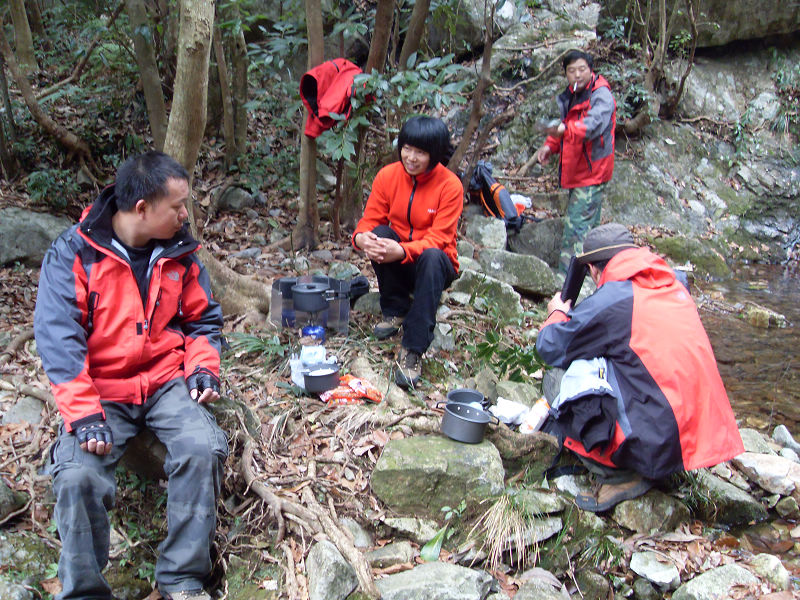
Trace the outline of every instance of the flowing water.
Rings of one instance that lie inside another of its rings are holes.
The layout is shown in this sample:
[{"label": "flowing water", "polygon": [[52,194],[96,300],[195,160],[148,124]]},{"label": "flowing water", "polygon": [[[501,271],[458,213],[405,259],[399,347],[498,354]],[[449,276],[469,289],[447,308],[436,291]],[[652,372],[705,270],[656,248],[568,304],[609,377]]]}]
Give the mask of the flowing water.
[{"label": "flowing water", "polygon": [[[718,362],[719,368],[735,413],[741,427],[750,427],[771,435],[777,424],[784,424],[795,437],[800,441],[800,353],[797,346],[800,341],[800,274],[796,266],[792,269],[778,265],[737,266],[734,279],[722,282],[699,284],[700,293],[695,292],[703,321],[712,343]],[[787,327],[758,328],[741,317],[741,309],[749,303],[754,303],[786,316]],[[737,309],[729,312],[719,308]]]}]

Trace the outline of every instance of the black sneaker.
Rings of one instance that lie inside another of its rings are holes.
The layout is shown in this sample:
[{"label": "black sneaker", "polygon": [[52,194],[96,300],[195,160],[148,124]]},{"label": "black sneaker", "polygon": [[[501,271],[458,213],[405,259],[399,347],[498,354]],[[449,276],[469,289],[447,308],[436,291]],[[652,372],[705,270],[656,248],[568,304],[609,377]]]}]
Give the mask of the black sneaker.
[{"label": "black sneaker", "polygon": [[373,332],[374,336],[379,340],[385,339],[393,336],[398,333],[401,326],[403,325],[404,317],[398,316],[386,316],[374,327]]},{"label": "black sneaker", "polygon": [[399,361],[395,371],[395,381],[397,385],[403,388],[413,387],[418,383],[421,373],[421,355],[411,350],[402,347]]}]

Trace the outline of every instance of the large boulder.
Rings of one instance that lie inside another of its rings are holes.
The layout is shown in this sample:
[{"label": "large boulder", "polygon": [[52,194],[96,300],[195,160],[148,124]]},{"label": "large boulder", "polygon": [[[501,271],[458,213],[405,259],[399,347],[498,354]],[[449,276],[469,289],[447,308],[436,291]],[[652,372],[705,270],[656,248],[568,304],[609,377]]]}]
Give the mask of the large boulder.
[{"label": "large boulder", "polygon": [[478,259],[484,270],[487,274],[499,280],[509,284],[517,290],[534,295],[550,297],[561,287],[554,273],[546,262],[536,256],[512,253],[504,250],[492,249],[487,249],[480,252]]},{"label": "large boulder", "polygon": [[504,249],[507,241],[507,230],[503,220],[492,217],[488,217],[481,215],[474,215],[468,221],[466,231],[466,237],[473,242],[485,248],[496,249]]},{"label": "large boulder", "polygon": [[657,490],[651,490],[647,494],[635,499],[621,502],[614,507],[612,517],[619,525],[637,532],[647,534],[674,531],[679,525],[689,522],[690,516],[688,508],[678,500]]},{"label": "large boulder", "polygon": [[324,540],[315,544],[311,549],[306,560],[306,571],[308,575],[309,600],[342,600],[355,590],[358,584],[358,580],[354,569],[344,558],[332,542]]},{"label": "large boulder", "polygon": [[509,235],[507,243],[509,249],[516,253],[536,256],[553,268],[557,268],[560,255],[561,240],[563,233],[563,220],[559,218],[554,218],[535,223],[526,223],[519,232]]},{"label": "large boulder", "polygon": [[705,572],[695,577],[677,589],[672,596],[672,600],[712,600],[716,598],[726,598],[731,597],[731,588],[737,585],[750,585],[757,582],[756,577],[749,571],[743,567],[736,564],[729,564]]},{"label": "large boulder", "polygon": [[383,600],[484,600],[491,589],[493,578],[488,573],[442,562],[434,562],[421,565],[413,569],[389,576],[375,582]]},{"label": "large boulder", "polygon": [[703,510],[705,516],[719,523],[727,525],[742,525],[746,523],[762,521],[768,517],[768,511],[762,504],[747,492],[705,470],[701,470],[697,473],[699,485],[712,496],[712,505]]},{"label": "large boulder", "polygon": [[[723,46],[734,41],[756,39],[800,31],[800,4],[780,0],[765,0],[761,2],[752,2],[752,0],[703,0],[701,12],[697,17],[698,43],[699,47]],[[630,2],[626,0],[610,0],[601,3],[601,25],[625,18],[634,19],[633,15],[629,14]],[[637,3],[643,7],[650,7],[650,15],[635,16],[636,21],[646,21],[650,23],[650,33],[654,40],[658,33],[657,3]],[[688,31],[689,27],[685,12],[678,12],[678,18],[674,28],[675,32]],[[666,5],[667,16],[671,15],[676,4],[679,9],[684,6],[682,0],[667,0]]]},{"label": "large boulder", "polygon": [[385,447],[371,477],[372,492],[397,513],[407,515],[441,517],[441,508],[445,506],[457,506],[464,498],[470,504],[498,494],[503,490],[504,472],[500,456],[496,448],[486,440],[479,444],[463,444],[438,435],[426,435],[390,441]]},{"label": "large boulder", "polygon": [[45,253],[54,239],[72,224],[69,219],[48,214],[30,211],[15,207],[0,208],[0,266],[10,264],[17,261],[32,267],[40,266]]},{"label": "large boulder", "polygon": [[457,280],[452,284],[452,291],[468,294],[476,309],[498,315],[502,319],[506,321],[512,321],[520,319],[523,313],[520,296],[511,285],[494,278],[486,274],[469,269],[464,269]]}]

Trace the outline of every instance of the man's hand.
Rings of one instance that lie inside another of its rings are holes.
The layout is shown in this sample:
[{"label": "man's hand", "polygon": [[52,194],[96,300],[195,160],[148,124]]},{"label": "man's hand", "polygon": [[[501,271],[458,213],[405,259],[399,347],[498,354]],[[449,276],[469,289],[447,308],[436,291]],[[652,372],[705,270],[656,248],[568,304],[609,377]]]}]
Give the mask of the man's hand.
[{"label": "man's hand", "polygon": [[368,258],[373,261],[380,264],[400,261],[405,258],[405,252],[400,244],[395,240],[388,238],[382,238],[377,236],[372,232],[363,232],[356,235],[354,240],[359,248],[364,251]]},{"label": "man's hand", "polygon": [[200,367],[186,379],[190,393],[190,397],[200,403],[214,402],[220,398],[219,389],[220,391],[220,381],[210,370]]},{"label": "man's hand", "polygon": [[561,299],[561,293],[559,290],[554,296],[548,303],[547,307],[548,317],[555,311],[561,311],[566,314],[570,309],[573,301],[569,300],[565,301]]},{"label": "man's hand", "polygon": [[541,164],[547,164],[550,158],[551,152],[550,148],[545,144],[536,151],[535,157],[537,161]]},{"label": "man's hand", "polygon": [[82,425],[75,429],[74,433],[78,439],[81,449],[90,453],[101,456],[109,454],[113,446],[113,434],[109,425],[103,420],[99,418],[96,420]]},{"label": "man's hand", "polygon": [[562,137],[566,129],[565,123],[561,122],[557,126],[549,127],[544,132],[549,136],[556,138]]}]

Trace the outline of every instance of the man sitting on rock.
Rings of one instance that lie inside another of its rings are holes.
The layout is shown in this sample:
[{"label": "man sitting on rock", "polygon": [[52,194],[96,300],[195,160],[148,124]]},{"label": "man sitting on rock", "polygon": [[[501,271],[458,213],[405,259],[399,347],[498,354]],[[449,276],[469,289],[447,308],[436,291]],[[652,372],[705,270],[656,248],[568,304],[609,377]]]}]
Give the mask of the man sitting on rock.
[{"label": "man sitting on rock", "polygon": [[207,272],[195,255],[199,243],[188,234],[186,203],[189,195],[188,174],[173,158],[159,152],[149,152],[126,161],[118,170],[115,185],[107,187],[84,213],[80,222],[63,233],[48,250],[42,266],[34,319],[35,340],[64,422],[51,453],[56,502],[54,516],[62,544],[58,573],[63,588],[58,600],[78,599],[111,600],[112,592],[103,574],[109,555],[110,526],[108,512],[115,498],[115,469],[129,441],[143,428],[150,429],[167,448],[167,531],[154,572],[161,595],[168,600],[210,600],[202,585],[211,570],[210,550],[216,526],[216,505],[227,448],[226,438],[204,404],[219,399],[220,331],[223,321],[220,306],[212,299]]},{"label": "man sitting on rock", "polygon": [[608,510],[623,500],[635,498],[647,492],[657,480],[675,472],[711,466],[729,459],[745,451],[709,341],[690,293],[663,259],[644,248],[637,247],[629,231],[621,224],[611,223],[591,229],[577,258],[585,266],[598,289],[574,308],[557,293],[548,304],[548,316],[541,327],[536,344],[539,354],[551,365],[566,370],[551,411],[565,446],[575,453],[598,480],[593,492],[576,497],[579,508],[596,512]]}]

